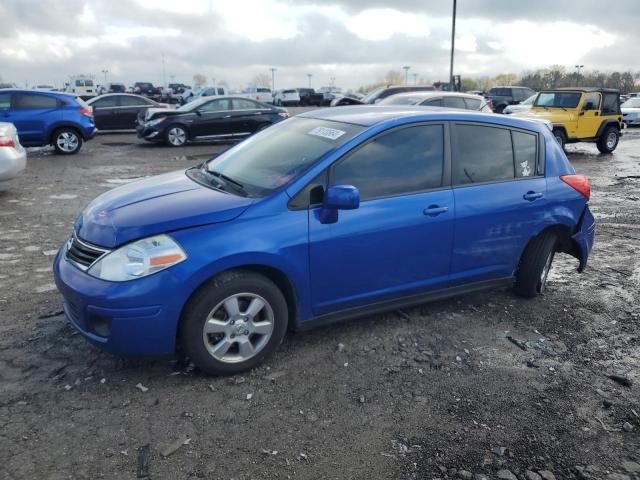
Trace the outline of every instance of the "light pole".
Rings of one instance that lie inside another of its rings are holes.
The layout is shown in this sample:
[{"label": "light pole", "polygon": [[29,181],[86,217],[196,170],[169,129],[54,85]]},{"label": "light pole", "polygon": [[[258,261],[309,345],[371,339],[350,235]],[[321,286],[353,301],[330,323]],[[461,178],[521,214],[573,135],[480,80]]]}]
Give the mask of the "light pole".
[{"label": "light pole", "polygon": [[104,82],[106,85],[107,81],[107,75],[109,71],[107,69],[103,69],[102,71],[101,69],[101,73],[103,73],[104,77]]},{"label": "light pole", "polygon": [[583,66],[585,65],[575,65],[577,78],[576,80],[577,84],[578,87],[580,83],[581,70],[585,67]]},{"label": "light pole", "polygon": [[417,73],[413,73],[414,83],[414,85],[417,85],[418,84],[417,79],[418,75]]},{"label": "light pole", "polygon": [[412,67],[408,66],[404,66],[402,67],[405,71],[405,85],[408,85],[408,70]]},{"label": "light pole", "polygon": [[270,69],[272,76],[272,92],[276,93],[275,92],[275,74],[276,68],[272,67]]},{"label": "light pole", "polygon": [[311,88],[311,80],[312,74],[310,73],[307,74],[308,80],[308,87]]},{"label": "light pole", "polygon": [[449,91],[452,91],[453,83],[454,54],[455,48],[455,34],[456,16],[456,12],[457,0],[453,0],[452,28],[451,37],[451,49],[450,64],[449,87]]},{"label": "light pole", "polygon": [[335,86],[335,76],[331,76],[330,79],[330,86],[333,87]]},{"label": "light pole", "polygon": [[166,83],[166,79],[165,60],[165,56],[163,52],[162,54],[162,67],[163,83],[163,87],[167,88],[166,87],[167,85]]}]

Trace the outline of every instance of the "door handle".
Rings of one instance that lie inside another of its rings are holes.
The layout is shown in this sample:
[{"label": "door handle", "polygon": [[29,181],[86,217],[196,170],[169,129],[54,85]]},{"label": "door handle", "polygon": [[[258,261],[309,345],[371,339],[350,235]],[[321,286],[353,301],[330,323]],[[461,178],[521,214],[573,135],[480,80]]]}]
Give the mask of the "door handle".
[{"label": "door handle", "polygon": [[523,199],[530,201],[535,201],[535,200],[543,197],[543,194],[539,192],[530,191],[523,195]]},{"label": "door handle", "polygon": [[430,216],[434,217],[443,213],[445,213],[449,211],[448,207],[444,206],[445,207],[441,207],[437,205],[431,205],[423,211],[424,214]]},{"label": "door handle", "polygon": [[231,115],[226,115],[221,118],[231,118]]}]

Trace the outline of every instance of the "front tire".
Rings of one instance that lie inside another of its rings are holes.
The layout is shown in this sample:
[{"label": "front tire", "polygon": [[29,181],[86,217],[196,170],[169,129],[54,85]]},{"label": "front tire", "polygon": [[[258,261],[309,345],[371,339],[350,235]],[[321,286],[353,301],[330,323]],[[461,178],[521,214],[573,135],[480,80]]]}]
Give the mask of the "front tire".
[{"label": "front tire", "polygon": [[558,240],[556,234],[552,232],[545,232],[540,235],[532,239],[527,246],[522,256],[516,276],[516,281],[514,287],[515,294],[527,298],[532,298],[545,291],[548,276],[555,254]]},{"label": "front tire", "polygon": [[189,301],[183,313],[180,328],[181,344],[186,354],[200,370],[211,375],[232,375],[254,368],[275,351],[282,341],[286,333],[288,321],[288,310],[286,301],[281,291],[271,280],[259,274],[240,271],[231,271],[218,276],[199,289]]},{"label": "front tire", "polygon": [[597,145],[598,150],[602,153],[608,154],[613,152],[616,148],[618,144],[620,135],[619,130],[615,127],[611,126],[606,128],[600,137],[598,138]]},{"label": "front tire", "polygon": [[187,143],[188,137],[187,131],[184,126],[178,125],[170,125],[165,132],[165,143],[170,146],[175,147],[179,147],[183,146]]},{"label": "front tire", "polygon": [[62,128],[55,131],[53,135],[53,145],[57,153],[65,155],[72,155],[78,153],[82,146],[83,141],[81,136],[76,130],[69,128]]},{"label": "front tire", "polygon": [[565,147],[567,139],[566,135],[563,130],[557,129],[553,129],[553,134],[563,151],[565,150]]}]

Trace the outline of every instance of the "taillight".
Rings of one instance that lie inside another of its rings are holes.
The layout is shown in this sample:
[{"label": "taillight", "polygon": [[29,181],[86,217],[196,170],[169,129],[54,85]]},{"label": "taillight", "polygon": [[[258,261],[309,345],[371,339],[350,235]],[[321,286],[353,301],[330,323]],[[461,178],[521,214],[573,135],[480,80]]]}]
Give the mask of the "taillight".
[{"label": "taillight", "polygon": [[585,175],[565,175],[560,177],[562,181],[563,181],[580,193],[588,200],[590,199],[590,187],[588,179]]},{"label": "taillight", "polygon": [[14,139],[9,137],[0,137],[0,147],[16,147]]},{"label": "taillight", "polygon": [[79,113],[91,117],[93,116],[93,111],[92,107],[88,106],[90,107],[84,107],[79,109]]}]

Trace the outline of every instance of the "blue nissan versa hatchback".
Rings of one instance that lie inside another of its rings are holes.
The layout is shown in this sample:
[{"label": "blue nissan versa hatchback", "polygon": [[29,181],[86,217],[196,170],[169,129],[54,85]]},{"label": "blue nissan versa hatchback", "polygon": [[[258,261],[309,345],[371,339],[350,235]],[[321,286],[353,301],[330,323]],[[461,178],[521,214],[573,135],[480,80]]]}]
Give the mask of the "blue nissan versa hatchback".
[{"label": "blue nissan versa hatchback", "polygon": [[68,319],[88,340],[118,354],[166,354],[181,349],[201,370],[213,374],[233,374],[256,366],[279,346],[288,328],[298,329],[502,284],[513,284],[517,293],[530,298],[543,291],[554,253],[565,252],[579,259],[579,272],[584,269],[594,240],[595,222],[588,205],[590,191],[587,178],[576,174],[550,130],[542,123],[504,116],[409,107],[358,106],[314,111],[283,121],[247,139],[200,166],[147,179],[108,191],[90,203],[78,218],[72,235],[55,258],[54,273]]}]

